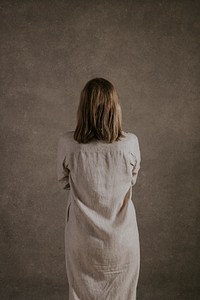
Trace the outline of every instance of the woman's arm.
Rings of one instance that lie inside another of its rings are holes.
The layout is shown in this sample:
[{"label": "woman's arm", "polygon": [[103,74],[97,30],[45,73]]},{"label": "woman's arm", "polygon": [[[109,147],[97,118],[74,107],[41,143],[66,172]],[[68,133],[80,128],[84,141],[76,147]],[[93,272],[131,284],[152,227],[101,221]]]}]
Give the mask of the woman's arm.
[{"label": "woman's arm", "polygon": [[134,186],[137,180],[139,169],[140,171],[141,156],[139,142],[137,136],[136,138],[133,151],[131,152],[132,156],[132,158],[131,165],[133,166],[132,173],[132,179],[131,183],[133,187]]},{"label": "woman's arm", "polygon": [[57,152],[57,179],[62,188],[63,189],[65,189],[70,190],[69,177],[70,170],[68,169],[68,165],[66,159],[67,159],[67,155],[66,142],[63,136],[62,135],[59,139],[58,143]]}]

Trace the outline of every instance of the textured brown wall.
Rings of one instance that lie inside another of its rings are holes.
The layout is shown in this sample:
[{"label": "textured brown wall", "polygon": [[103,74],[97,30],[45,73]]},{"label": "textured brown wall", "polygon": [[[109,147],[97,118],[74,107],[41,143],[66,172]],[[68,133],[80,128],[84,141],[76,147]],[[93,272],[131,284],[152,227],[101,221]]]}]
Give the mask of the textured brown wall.
[{"label": "textured brown wall", "polygon": [[2,263],[0,268],[2,280],[1,299],[67,299],[67,279],[65,274],[64,253],[64,225],[67,196],[58,186],[55,172],[57,141],[60,133],[75,128],[75,118],[80,91],[87,80],[97,76],[105,77],[113,82],[119,93],[123,114],[124,130],[136,133],[139,138],[142,158],[140,175],[133,192],[141,241],[141,270],[138,291],[138,300],[194,300],[198,298],[198,261],[197,233],[200,187],[200,135],[200,109],[198,80],[199,60],[199,27],[200,1],[93,1],[43,1],[20,1],[0,1],[1,93],[0,111],[1,125],[1,222],[2,226],[0,242]]}]

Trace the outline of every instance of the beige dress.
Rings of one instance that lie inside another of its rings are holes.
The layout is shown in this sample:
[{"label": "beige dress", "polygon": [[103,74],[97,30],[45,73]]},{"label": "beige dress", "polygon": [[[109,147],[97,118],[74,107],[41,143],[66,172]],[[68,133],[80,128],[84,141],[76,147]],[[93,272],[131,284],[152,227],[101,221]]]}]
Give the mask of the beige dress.
[{"label": "beige dress", "polygon": [[132,300],[136,299],[136,291],[138,280],[140,264],[140,254],[139,237],[137,224],[135,210],[132,200],[132,188],[136,181],[140,167],[140,163],[141,159],[138,139],[136,135],[132,133],[125,133],[125,138],[110,144],[102,141],[94,141],[87,144],[80,144],[73,139],[73,131],[68,131],[60,136],[58,143],[57,162],[57,179],[64,189],[69,190],[66,214],[65,241],[66,270],[69,284],[69,300]]}]

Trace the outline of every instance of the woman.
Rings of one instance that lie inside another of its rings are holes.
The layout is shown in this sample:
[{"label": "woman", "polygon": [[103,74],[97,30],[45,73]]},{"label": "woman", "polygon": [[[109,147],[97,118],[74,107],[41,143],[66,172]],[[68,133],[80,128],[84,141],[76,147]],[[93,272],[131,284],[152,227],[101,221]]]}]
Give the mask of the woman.
[{"label": "woman", "polygon": [[139,236],[134,206],[131,200],[132,194],[132,186],[136,183],[141,159],[138,139],[135,134],[123,132],[121,128],[122,116],[117,93],[110,82],[102,78],[96,78],[88,81],[81,93],[77,115],[77,125],[75,131],[67,132],[61,135],[58,143],[57,164],[57,178],[63,188],[69,190],[65,232],[65,246],[66,268],[69,284],[69,300],[78,300],[132,300],[136,299],[136,290],[138,281],[140,262]]}]

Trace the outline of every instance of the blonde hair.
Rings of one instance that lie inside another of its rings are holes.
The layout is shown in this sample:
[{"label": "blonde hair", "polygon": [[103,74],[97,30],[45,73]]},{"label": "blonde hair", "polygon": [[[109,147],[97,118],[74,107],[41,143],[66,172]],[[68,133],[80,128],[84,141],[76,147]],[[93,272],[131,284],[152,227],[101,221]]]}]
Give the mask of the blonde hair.
[{"label": "blonde hair", "polygon": [[118,97],[117,93],[113,85],[107,80],[103,78],[94,78],[86,83],[86,84],[82,91],[81,90],[80,100],[77,112],[77,125],[74,134],[74,139],[80,143],[87,143],[93,140],[102,140],[111,143],[114,141],[120,140],[120,137],[124,137],[121,126],[122,126],[122,115]]}]

